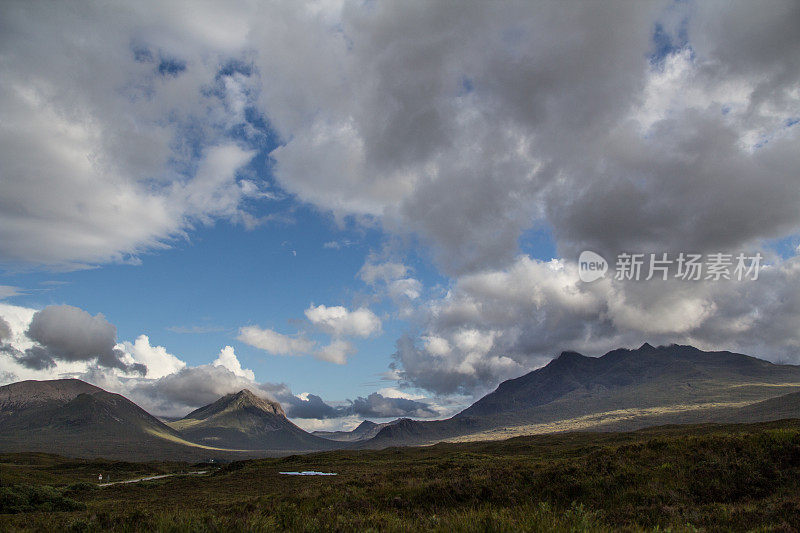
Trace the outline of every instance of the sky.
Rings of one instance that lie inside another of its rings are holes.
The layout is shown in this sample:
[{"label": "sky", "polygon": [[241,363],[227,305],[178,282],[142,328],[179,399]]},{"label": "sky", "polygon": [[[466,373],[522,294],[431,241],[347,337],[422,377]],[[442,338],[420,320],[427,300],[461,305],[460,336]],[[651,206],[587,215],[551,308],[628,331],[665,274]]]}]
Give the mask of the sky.
[{"label": "sky", "polygon": [[[74,376],[127,396],[158,416],[177,417],[242,387],[281,402],[290,418],[306,429],[349,429],[363,420],[448,417],[507,380],[540,367],[566,349],[596,356],[618,347],[675,343],[737,351],[774,361],[800,363],[800,4],[794,1],[460,2],[439,0],[432,2],[140,2],[128,4],[7,1],[0,5],[0,383]],[[601,274],[588,280],[584,250],[606,264]],[[696,280],[682,270],[689,255],[703,268]],[[640,276],[627,269],[624,257],[642,258]]]}]

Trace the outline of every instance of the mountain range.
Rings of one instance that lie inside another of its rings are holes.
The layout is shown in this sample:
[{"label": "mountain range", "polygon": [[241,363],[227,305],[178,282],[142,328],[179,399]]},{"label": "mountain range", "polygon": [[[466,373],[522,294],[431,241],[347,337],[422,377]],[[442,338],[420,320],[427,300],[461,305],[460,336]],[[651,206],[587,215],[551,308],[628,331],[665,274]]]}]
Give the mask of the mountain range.
[{"label": "mountain range", "polygon": [[381,448],[390,446],[429,444],[444,440],[488,440],[526,434],[571,431],[633,430],[652,425],[711,422],[750,422],[800,417],[800,366],[775,364],[739,353],[702,351],[694,347],[674,345],[656,347],[646,344],[635,350],[617,349],[599,357],[587,357],[575,352],[564,352],[544,367],[500,384],[496,389],[450,419],[430,421],[403,419],[382,423],[364,421],[351,432],[306,432],[288,420],[280,405],[244,390],[226,396],[175,421],[164,423],[124,397],[76,379],[20,382],[0,387],[0,451],[40,451],[69,455],[131,460],[224,460],[345,448]]},{"label": "mountain range", "polygon": [[351,431],[313,431],[313,435],[330,440],[342,442],[359,442],[368,440],[376,436],[383,428],[398,423],[402,418],[391,422],[377,423],[367,420],[365,420]]},{"label": "mountain range", "polygon": [[724,351],[703,351],[691,346],[674,345],[654,347],[646,343],[636,350],[616,349],[600,357],[588,357],[575,352],[565,351],[545,366],[520,377],[502,382],[496,389],[450,419],[439,421],[409,421],[404,424],[385,428],[366,444],[370,447],[431,443],[443,440],[482,440],[526,434],[578,430],[634,430],[652,425],[712,422],[752,422],[771,419],[800,417],[800,407],[790,394],[800,390],[800,366],[775,364],[746,355]]}]

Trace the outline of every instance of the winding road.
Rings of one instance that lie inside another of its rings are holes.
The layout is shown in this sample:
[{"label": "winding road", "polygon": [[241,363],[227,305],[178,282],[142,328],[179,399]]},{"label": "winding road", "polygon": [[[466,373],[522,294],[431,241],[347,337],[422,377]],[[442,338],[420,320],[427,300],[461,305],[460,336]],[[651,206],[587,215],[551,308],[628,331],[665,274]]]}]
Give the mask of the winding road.
[{"label": "winding road", "polygon": [[97,485],[100,487],[106,487],[119,484],[127,484],[159,479],[176,476],[193,475],[198,475],[207,473],[209,471],[193,471],[189,472],[181,473],[164,474],[145,477],[127,480],[105,483],[101,483]]}]

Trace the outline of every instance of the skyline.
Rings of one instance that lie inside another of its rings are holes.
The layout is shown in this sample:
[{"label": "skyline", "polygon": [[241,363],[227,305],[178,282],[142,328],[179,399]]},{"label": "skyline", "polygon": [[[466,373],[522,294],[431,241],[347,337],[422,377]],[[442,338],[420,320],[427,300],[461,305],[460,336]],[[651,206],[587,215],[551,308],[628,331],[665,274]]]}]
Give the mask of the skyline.
[{"label": "skyline", "polygon": [[[800,216],[799,210],[800,5],[775,1],[770,10],[745,2],[722,9],[713,2],[620,2],[614,8],[593,4],[331,2],[215,5],[182,3],[118,6],[6,2],[0,9],[0,382],[69,376],[124,394],[158,416],[178,416],[246,387],[281,402],[289,417],[304,429],[350,429],[364,419],[447,418],[506,380],[540,367],[566,349],[596,356],[615,348],[675,343],[743,352],[773,361],[800,363]],[[589,250],[613,263],[621,253],[762,255],[759,279],[580,280],[577,257]]]}]

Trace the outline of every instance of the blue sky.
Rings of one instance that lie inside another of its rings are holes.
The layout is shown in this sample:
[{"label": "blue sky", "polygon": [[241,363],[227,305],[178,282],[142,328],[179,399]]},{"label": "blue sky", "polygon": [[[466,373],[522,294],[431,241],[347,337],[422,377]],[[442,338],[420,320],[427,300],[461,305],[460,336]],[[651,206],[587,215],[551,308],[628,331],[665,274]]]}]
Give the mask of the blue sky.
[{"label": "blue sky", "polygon": [[[378,229],[339,227],[331,217],[290,201],[283,201],[287,221],[273,222],[249,231],[226,222],[195,228],[186,239],[175,240],[168,249],[141,255],[135,264],[118,264],[67,272],[40,271],[4,272],[2,284],[20,287],[25,293],[11,299],[14,304],[38,308],[65,303],[85,309],[92,314],[101,313],[118,328],[119,339],[132,339],[145,332],[153,344],[164,346],[192,365],[210,363],[224,345],[233,345],[243,365],[254,370],[259,380],[287,382],[296,392],[308,391],[337,400],[368,394],[385,385],[379,376],[388,369],[391,354],[395,352],[395,341],[408,324],[392,318],[393,309],[383,301],[370,307],[384,319],[382,336],[357,341],[358,352],[346,367],[310,358],[268,355],[235,339],[240,326],[257,325],[288,334],[293,333],[310,303],[347,306],[371,299],[366,286],[357,276],[369,253],[381,250],[385,238]],[[415,257],[414,270],[430,287],[442,282],[427,258]],[[279,212],[272,202],[264,202],[263,213]],[[341,243],[337,249],[325,243]],[[193,327],[205,332],[190,333]]]},{"label": "blue sky", "polygon": [[[769,11],[753,3],[666,1],[607,4],[332,2],[253,4],[144,3],[122,7],[89,2],[73,6],[7,2],[0,9],[5,38],[0,48],[0,382],[76,376],[128,396],[155,413],[173,417],[245,386],[279,401],[307,427],[350,427],[364,418],[447,416],[507,380],[541,366],[565,349],[596,356],[614,348],[674,342],[749,353],[772,360],[800,360],[800,275],[798,249],[800,71],[797,2],[775,0]],[[586,249],[608,258],[624,253],[759,253],[768,258],[762,278],[745,283],[580,281],[575,260]]]}]

